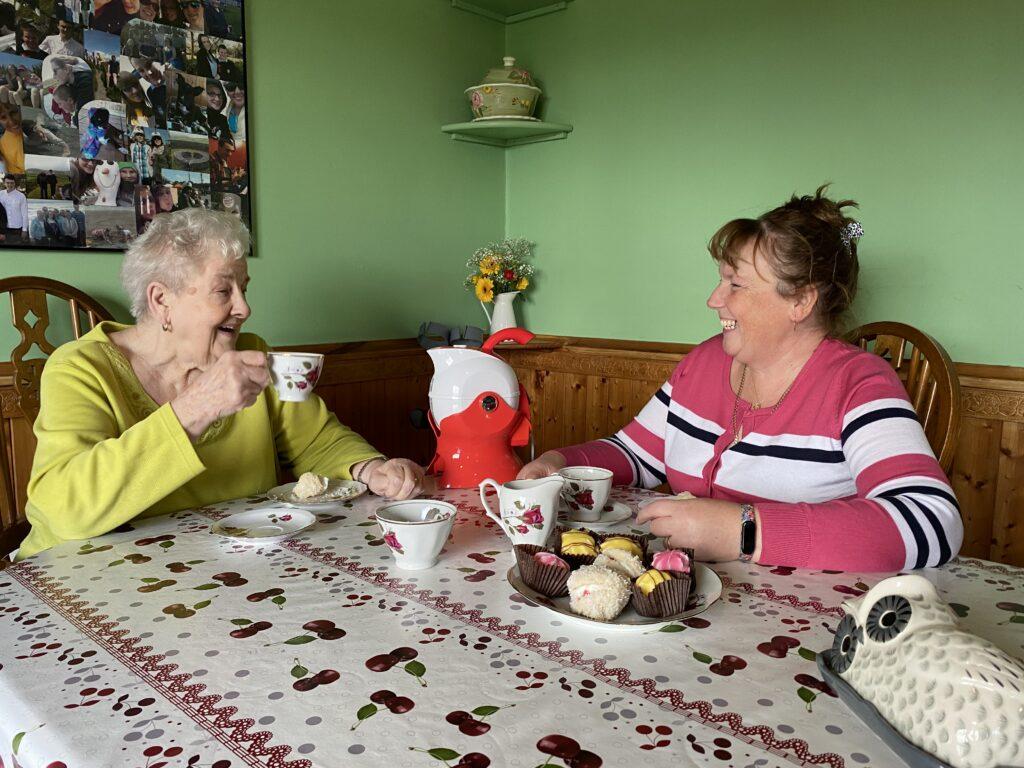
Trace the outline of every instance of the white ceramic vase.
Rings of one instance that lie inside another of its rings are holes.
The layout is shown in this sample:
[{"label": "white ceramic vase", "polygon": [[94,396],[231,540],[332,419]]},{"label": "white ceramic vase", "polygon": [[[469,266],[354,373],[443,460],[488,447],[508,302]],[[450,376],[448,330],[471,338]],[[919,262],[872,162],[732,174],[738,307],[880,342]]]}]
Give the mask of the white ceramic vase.
[{"label": "white ceramic vase", "polygon": [[494,295],[494,308],[489,314],[486,305],[480,302],[489,321],[489,333],[494,334],[500,331],[517,326],[513,305],[513,301],[520,291],[510,291]]}]

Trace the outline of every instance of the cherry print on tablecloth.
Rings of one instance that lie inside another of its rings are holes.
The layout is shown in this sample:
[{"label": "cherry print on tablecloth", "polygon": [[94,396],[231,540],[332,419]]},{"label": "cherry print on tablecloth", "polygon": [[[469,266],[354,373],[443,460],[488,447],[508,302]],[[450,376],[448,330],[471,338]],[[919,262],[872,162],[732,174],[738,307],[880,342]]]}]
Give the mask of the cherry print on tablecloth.
[{"label": "cherry print on tablecloth", "polygon": [[548,674],[544,672],[535,672],[531,673],[524,670],[516,671],[516,676],[523,682],[519,685],[515,686],[515,690],[528,690],[537,689],[544,686],[548,678]]},{"label": "cherry print on tablecloth", "polygon": [[516,706],[512,704],[502,707],[487,705],[481,705],[468,712],[461,710],[455,710],[448,713],[445,717],[446,722],[457,727],[460,733],[467,736],[480,736],[485,734],[492,728],[489,723],[484,722],[485,718],[492,716],[501,710]]},{"label": "cherry print on tablecloth", "polygon": [[995,604],[996,608],[1000,610],[1010,612],[1011,616],[1004,621],[999,622],[1000,625],[1007,624],[1024,624],[1024,604],[1002,601]]},{"label": "cherry print on tablecloth", "polygon": [[416,660],[419,651],[408,647],[399,647],[389,653],[376,655],[366,660],[365,665],[368,670],[375,672],[387,672],[397,665],[406,662],[401,668],[416,679],[424,687],[428,687],[424,677],[427,668],[421,662]]},{"label": "cherry print on tablecloth", "polygon": [[[423,748],[409,747],[410,751],[426,753],[436,761],[442,761],[444,765],[453,768],[488,768],[491,764],[490,758],[483,753],[473,752],[460,755],[457,751],[443,747]],[[459,759],[456,764],[449,761]]]},{"label": "cherry print on tablecloth", "polygon": [[370,703],[358,708],[356,715],[356,723],[351,726],[350,730],[354,730],[365,721],[375,715],[380,711],[379,707],[383,707],[394,714],[404,714],[412,710],[415,705],[411,699],[405,696],[400,696],[389,690],[383,689],[370,694]]},{"label": "cherry print on tablecloth", "polygon": [[582,748],[579,742],[572,738],[558,734],[551,734],[540,739],[536,745],[537,749],[548,757],[543,766],[553,765],[549,760],[556,758],[562,761],[567,768],[599,768],[603,763],[602,758],[590,751]]},{"label": "cherry print on tablecloth", "polygon": [[794,676],[794,681],[801,686],[797,691],[797,695],[805,704],[808,712],[812,712],[812,705],[818,696],[814,691],[825,694],[833,698],[837,697],[834,691],[825,683],[821,680],[811,675],[801,673]]},{"label": "cherry print on tablecloth", "polygon": [[419,644],[434,644],[444,642],[451,634],[451,630],[447,628],[436,629],[433,627],[423,627],[421,632],[426,638],[418,640]]},{"label": "cherry print on tablecloth", "polygon": [[672,739],[666,738],[673,734],[672,728],[666,725],[659,725],[654,727],[644,724],[635,726],[634,731],[647,739],[647,743],[639,745],[640,749],[647,751],[669,747],[672,743]]},{"label": "cherry print on tablecloth", "polygon": [[246,639],[254,636],[260,632],[265,631],[273,627],[272,623],[268,621],[257,621],[255,622],[247,618],[242,617],[229,620],[231,624],[238,628],[229,632],[229,636],[235,639]]},{"label": "cherry print on tablecloth", "polygon": [[252,593],[245,598],[250,602],[260,602],[266,599],[270,599],[272,603],[282,610],[286,602],[283,589],[279,588],[272,588],[264,591]]},{"label": "cherry print on tablecloth", "polygon": [[720,760],[732,760],[732,755],[728,749],[731,745],[730,740],[724,737],[716,737],[711,743],[698,741],[696,737],[692,734],[687,734],[686,739],[692,750],[698,754],[704,755],[709,751]]},{"label": "cherry print on tablecloth", "polygon": [[150,556],[139,553],[129,553],[107,564],[106,568],[116,567],[127,562],[136,565],[144,564],[153,560]]},{"label": "cherry print on tablecloth", "polygon": [[315,689],[319,687],[331,684],[340,679],[340,673],[333,669],[324,669],[312,675],[309,674],[309,670],[301,664],[298,658],[293,659],[295,663],[290,671],[291,677],[296,678],[292,685],[293,689],[300,692],[307,692]]}]

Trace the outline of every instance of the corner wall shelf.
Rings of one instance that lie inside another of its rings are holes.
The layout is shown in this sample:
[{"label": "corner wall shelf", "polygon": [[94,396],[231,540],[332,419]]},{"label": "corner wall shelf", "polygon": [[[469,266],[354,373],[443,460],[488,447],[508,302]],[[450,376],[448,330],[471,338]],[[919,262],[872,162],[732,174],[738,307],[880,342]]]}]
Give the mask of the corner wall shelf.
[{"label": "corner wall shelf", "polygon": [[480,122],[468,122],[444,125],[441,129],[455,140],[501,147],[509,147],[554,140],[565,139],[573,129],[572,125],[537,121],[513,120],[491,120]]},{"label": "corner wall shelf", "polygon": [[491,19],[507,25],[516,23],[566,9],[571,0],[558,0],[554,2],[550,0],[451,0],[452,7]]}]

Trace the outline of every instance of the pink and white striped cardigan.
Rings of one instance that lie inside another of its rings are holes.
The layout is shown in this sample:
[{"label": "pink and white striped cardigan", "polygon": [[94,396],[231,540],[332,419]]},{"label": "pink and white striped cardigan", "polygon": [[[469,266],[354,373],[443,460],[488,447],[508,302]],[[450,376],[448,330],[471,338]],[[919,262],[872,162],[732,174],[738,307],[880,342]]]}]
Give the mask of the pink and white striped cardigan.
[{"label": "pink and white striped cardigan", "polygon": [[835,339],[822,341],[798,375],[788,395],[773,414],[770,408],[752,409],[749,403],[739,400],[744,438],[733,447],[732,416],[735,396],[730,383],[730,357],[723,352],[720,334],[693,349],[634,420],[614,436],[558,450],[570,465],[598,465],[615,471],[615,483],[653,488],[667,480],[674,492],[755,504],[761,518],[762,564],[856,571],[892,571],[938,566],[957,556],[964,531],[956,498],[930,447],[904,389],[892,369],[880,357]]}]

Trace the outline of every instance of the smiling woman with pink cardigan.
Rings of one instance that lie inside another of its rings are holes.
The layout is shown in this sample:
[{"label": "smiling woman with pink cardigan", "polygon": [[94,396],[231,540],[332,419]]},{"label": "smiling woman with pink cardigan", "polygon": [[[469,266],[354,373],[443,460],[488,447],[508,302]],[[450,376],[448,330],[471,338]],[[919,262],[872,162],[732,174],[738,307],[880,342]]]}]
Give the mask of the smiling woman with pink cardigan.
[{"label": "smiling woman with pink cardigan", "polygon": [[707,303],[718,315],[724,332],[689,352],[670,378],[631,423],[612,437],[545,453],[522,469],[519,477],[540,477],[569,465],[594,465],[614,470],[616,483],[653,488],[667,481],[676,494],[687,490],[696,499],[657,501],[643,508],[638,519],[673,546],[693,546],[699,558],[717,561],[748,559],[767,564],[858,571],[891,571],[941,565],[957,555],[964,534],[957,501],[934,456],[900,381],[884,359],[834,338],[841,318],[855,297],[858,276],[857,241],[864,229],[841,211],[854,201],[833,202],[820,187],[814,196],[797,197],[756,219],[737,219],[720,228],[709,244],[721,277]]}]

